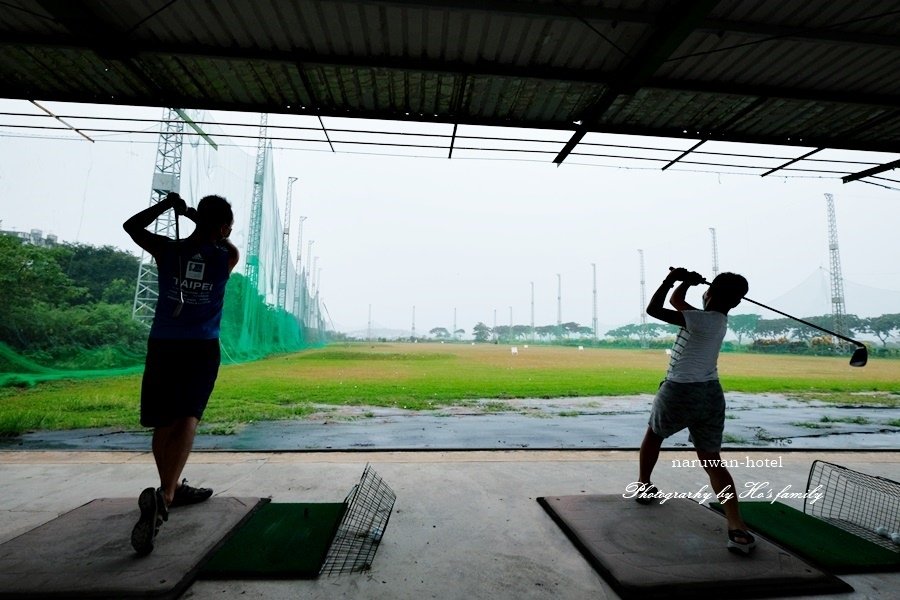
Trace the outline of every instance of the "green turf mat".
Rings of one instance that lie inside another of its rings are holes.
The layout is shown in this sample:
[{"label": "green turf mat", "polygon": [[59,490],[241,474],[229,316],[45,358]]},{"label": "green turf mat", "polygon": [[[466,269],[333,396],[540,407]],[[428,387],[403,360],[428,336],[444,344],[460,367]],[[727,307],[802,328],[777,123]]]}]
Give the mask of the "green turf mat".
[{"label": "green turf mat", "polygon": [[[900,571],[900,552],[894,552],[780,502],[753,501],[739,503],[743,519],[751,529],[821,567],[836,573],[891,571]],[[710,502],[710,508],[722,512],[721,504]]]},{"label": "green turf mat", "polygon": [[346,508],[345,503],[269,503],[259,508],[252,516],[221,548],[204,566],[200,576],[209,579],[257,578],[314,578],[318,575]]}]

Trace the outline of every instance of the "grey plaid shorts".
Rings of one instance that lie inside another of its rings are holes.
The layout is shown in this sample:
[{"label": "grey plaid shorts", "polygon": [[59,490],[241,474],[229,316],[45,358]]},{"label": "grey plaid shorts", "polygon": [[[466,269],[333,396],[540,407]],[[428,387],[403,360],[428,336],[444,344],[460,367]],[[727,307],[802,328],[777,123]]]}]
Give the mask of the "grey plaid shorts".
[{"label": "grey plaid shorts", "polygon": [[688,427],[691,442],[698,451],[717,452],[721,449],[725,415],[725,400],[722,388],[718,380],[690,383],[679,383],[663,381],[655,397],[648,424],[653,432],[660,437],[666,438]]}]

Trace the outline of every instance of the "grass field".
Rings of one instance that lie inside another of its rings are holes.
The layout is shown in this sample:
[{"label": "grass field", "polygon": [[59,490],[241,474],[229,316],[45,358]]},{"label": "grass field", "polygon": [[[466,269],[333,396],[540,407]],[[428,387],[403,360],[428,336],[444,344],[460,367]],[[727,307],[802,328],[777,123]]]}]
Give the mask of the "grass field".
[{"label": "grass field", "polygon": [[[662,350],[620,350],[546,346],[518,347],[518,355],[512,355],[508,346],[447,344],[359,344],[339,345],[237,365],[224,365],[203,424],[223,432],[235,424],[253,421],[300,418],[317,411],[320,405],[355,405],[388,406],[419,410],[470,403],[480,399],[545,398],[572,396],[611,396],[654,393],[665,371],[668,358]],[[848,358],[810,357],[734,353],[720,355],[720,376],[726,391],[785,393],[794,397],[851,403],[875,403],[900,406],[900,360],[872,359],[865,368],[849,368]],[[45,383],[29,389],[7,388],[0,391],[0,435],[16,435],[26,431],[98,427],[137,428],[140,375],[77,381]]]}]

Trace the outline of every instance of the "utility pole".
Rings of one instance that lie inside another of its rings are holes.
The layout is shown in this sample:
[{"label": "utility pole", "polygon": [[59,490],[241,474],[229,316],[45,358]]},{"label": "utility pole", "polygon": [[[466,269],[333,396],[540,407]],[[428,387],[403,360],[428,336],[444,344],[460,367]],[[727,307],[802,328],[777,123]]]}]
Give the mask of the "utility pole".
[{"label": "utility pole", "polygon": [[453,328],[452,335],[453,339],[456,339],[457,323],[457,309],[455,306],[454,309],[453,324]]},{"label": "utility pole", "polygon": [[512,306],[509,306],[509,326],[508,337],[511,344],[513,340],[513,311]]},{"label": "utility pole", "polygon": [[291,206],[291,197],[292,187],[297,178],[289,176],[286,196],[284,221],[281,250],[279,269],[279,281],[276,305],[280,309],[285,310],[287,305],[287,286],[289,258],[289,241]]},{"label": "utility pole", "polygon": [[562,334],[562,321],[561,298],[561,276],[558,272],[557,276],[558,282],[557,311],[557,321],[556,336],[558,341]]},{"label": "utility pole", "polygon": [[[833,196],[829,194],[825,194],[826,199],[829,234],[829,240],[831,287],[832,313],[835,332],[846,335],[844,292],[836,219]],[[835,345],[840,345],[840,341],[836,337],[834,341]]]},{"label": "utility pole", "polygon": [[[318,279],[317,275],[318,269],[318,261],[319,257],[315,256],[313,260],[312,271],[310,275],[312,282],[311,287],[312,291],[314,297],[318,294]],[[318,310],[318,307],[315,308]]]},{"label": "utility pole", "polygon": [[531,325],[531,342],[534,342],[535,331],[534,314],[534,281],[530,282],[531,292],[531,300],[530,304],[531,312],[530,327]]},{"label": "utility pole", "polygon": [[648,348],[647,331],[647,324],[646,307],[644,253],[642,249],[638,250],[640,262],[640,298],[641,308],[640,313],[641,317],[640,336],[640,348]]},{"label": "utility pole", "polygon": [[411,337],[411,341],[415,342],[416,338],[416,334],[415,313],[415,305],[413,305],[412,308],[412,318]]},{"label": "utility pole", "polygon": [[299,216],[299,235],[296,254],[294,300],[293,304],[294,308],[293,313],[297,318],[302,320],[306,303],[305,295],[306,291],[304,283],[302,260],[303,224],[307,217],[305,216]]},{"label": "utility pole", "polygon": [[493,337],[496,343],[497,340],[498,342],[497,326],[497,308],[493,309]]},{"label": "utility pole", "polygon": [[368,306],[368,314],[367,337],[367,341],[371,341],[372,337],[372,307],[370,303]]},{"label": "utility pole", "polygon": [[595,263],[591,263],[593,274],[593,306],[592,321],[593,337],[594,341],[598,341],[598,336],[597,331],[598,327],[597,306],[597,294],[596,265]]},{"label": "utility pole", "polygon": [[312,312],[312,277],[311,273],[312,263],[312,255],[311,250],[314,240],[309,240],[307,247],[307,264],[304,279],[305,279],[304,284],[306,288],[306,296],[309,300],[306,312],[306,318],[307,323],[311,322]]},{"label": "utility pole", "polygon": [[561,275],[557,274],[558,283],[558,287],[557,308],[558,308],[557,313],[557,326],[561,327],[562,322],[561,299]]},{"label": "utility pole", "polygon": [[718,275],[719,271],[719,264],[717,243],[716,232],[715,228],[710,227],[709,230],[711,234],[712,250],[712,277],[714,278]]}]

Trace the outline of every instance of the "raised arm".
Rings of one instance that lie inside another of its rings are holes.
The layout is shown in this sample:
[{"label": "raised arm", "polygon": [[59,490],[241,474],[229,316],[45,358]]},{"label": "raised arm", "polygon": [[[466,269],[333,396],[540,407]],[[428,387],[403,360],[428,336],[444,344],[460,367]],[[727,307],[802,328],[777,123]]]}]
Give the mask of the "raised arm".
[{"label": "raised arm", "polygon": [[177,215],[185,215],[192,220],[195,220],[196,210],[188,209],[184,200],[175,192],[168,194],[165,199],[135,214],[123,223],[123,227],[136,244],[151,254],[156,256],[162,245],[167,242],[168,238],[150,232],[145,229],[167,210],[174,209]]},{"label": "raised arm", "polygon": [[[647,314],[655,318],[670,324],[685,327],[685,321],[681,311],[686,310],[694,310],[693,306],[686,302],[685,296],[688,289],[702,281],[702,276],[694,272],[687,271],[684,267],[671,270],[651,298],[646,310]],[[676,310],[666,309],[664,305],[668,291],[679,281],[681,282],[671,295],[670,302]]]}]

